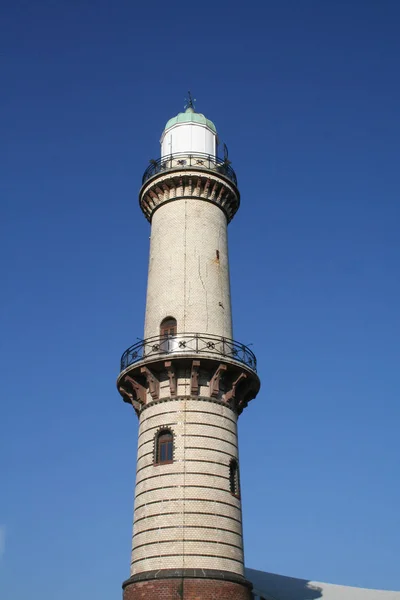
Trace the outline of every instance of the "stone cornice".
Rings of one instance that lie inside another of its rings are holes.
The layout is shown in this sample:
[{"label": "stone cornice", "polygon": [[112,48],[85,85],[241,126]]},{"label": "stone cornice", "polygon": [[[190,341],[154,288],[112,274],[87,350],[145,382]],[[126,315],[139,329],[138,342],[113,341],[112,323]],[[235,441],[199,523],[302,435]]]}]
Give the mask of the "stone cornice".
[{"label": "stone cornice", "polygon": [[232,220],[240,205],[240,195],[236,186],[228,179],[212,171],[208,171],[191,169],[190,171],[186,170],[163,173],[154,177],[143,185],[139,194],[139,204],[146,217],[150,222],[155,211],[163,204],[180,199],[201,200],[216,204],[225,213],[228,223]]}]

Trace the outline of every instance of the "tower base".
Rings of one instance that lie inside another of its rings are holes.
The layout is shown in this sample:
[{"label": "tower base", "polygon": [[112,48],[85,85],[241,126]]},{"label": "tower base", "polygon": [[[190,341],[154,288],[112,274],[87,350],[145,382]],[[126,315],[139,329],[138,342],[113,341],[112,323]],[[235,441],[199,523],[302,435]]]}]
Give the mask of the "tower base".
[{"label": "tower base", "polygon": [[157,571],[142,573],[132,577],[123,583],[123,600],[228,600],[252,600],[251,592],[252,584],[240,576],[223,571],[204,569],[184,569],[170,570],[166,569]]}]

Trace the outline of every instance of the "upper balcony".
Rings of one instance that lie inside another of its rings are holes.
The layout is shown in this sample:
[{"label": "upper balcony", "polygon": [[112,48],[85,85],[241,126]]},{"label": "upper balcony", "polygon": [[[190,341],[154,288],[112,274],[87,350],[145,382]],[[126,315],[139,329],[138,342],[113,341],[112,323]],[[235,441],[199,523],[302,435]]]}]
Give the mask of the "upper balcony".
[{"label": "upper balcony", "polygon": [[209,171],[213,171],[227,178],[237,186],[237,178],[235,172],[230,165],[229,161],[212,155],[199,153],[177,153],[164,156],[156,160],[151,160],[150,164],[144,173],[142,180],[143,184],[157,174],[172,171],[181,171],[187,169],[192,169]]}]

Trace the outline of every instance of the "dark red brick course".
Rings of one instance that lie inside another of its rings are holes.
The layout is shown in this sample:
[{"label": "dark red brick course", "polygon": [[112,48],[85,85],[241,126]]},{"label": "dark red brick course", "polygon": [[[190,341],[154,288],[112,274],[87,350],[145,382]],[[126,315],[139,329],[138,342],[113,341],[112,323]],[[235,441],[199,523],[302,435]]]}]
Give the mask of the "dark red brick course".
[{"label": "dark red brick course", "polygon": [[123,595],[123,600],[251,600],[252,596],[249,588],[245,584],[241,584],[228,581],[205,579],[176,578],[172,579],[166,579],[143,581],[132,583],[125,587]]}]

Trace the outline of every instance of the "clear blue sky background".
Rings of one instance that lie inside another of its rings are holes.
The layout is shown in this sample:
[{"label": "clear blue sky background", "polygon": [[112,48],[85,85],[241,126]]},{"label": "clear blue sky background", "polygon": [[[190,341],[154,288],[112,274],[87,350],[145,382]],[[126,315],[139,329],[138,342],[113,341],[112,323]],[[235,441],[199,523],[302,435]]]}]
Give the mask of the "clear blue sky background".
[{"label": "clear blue sky background", "polygon": [[258,357],[262,391],[239,420],[246,560],[249,567],[305,578],[370,587],[400,589],[399,376],[400,340],[399,146],[400,132],[399,36],[400,4],[394,0],[288,0],[232,2],[147,2],[90,0],[24,1],[2,2],[1,32],[1,308],[0,597],[5,600],[121,599],[120,583],[129,573],[137,426],[135,414],[121,400],[114,386],[121,353],[143,333],[149,227],[138,207],[137,194],[148,160],[159,155],[158,139],[166,121],[181,110],[189,88],[197,99],[197,109],[213,120],[228,146],[242,195],[242,207],[229,228],[235,338],[252,346]]}]

